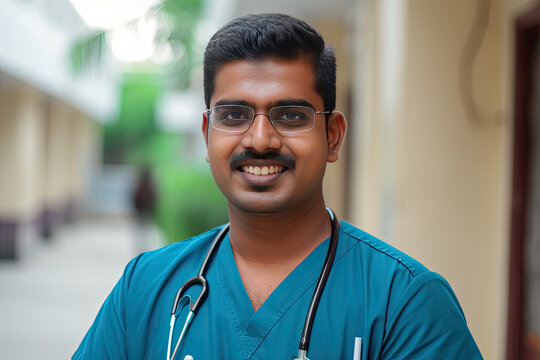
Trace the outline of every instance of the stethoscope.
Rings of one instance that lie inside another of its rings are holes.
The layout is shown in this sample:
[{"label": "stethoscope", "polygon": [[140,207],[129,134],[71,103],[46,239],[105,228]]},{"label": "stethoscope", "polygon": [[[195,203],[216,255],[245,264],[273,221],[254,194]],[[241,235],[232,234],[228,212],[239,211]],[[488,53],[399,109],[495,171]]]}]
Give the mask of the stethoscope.
[{"label": "stethoscope", "polygon": [[[210,260],[218,246],[225,236],[229,228],[229,223],[221,229],[214,239],[205,257],[197,275],[182,285],[175,296],[171,313],[170,328],[167,351],[167,360],[173,360],[181,344],[189,325],[208,294],[208,284],[205,276]],[[323,267],[320,275],[306,315],[299,348],[298,356],[295,360],[308,360],[307,355],[312,327],[317,308],[330,272],[332,267],[336,251],[339,229],[338,221],[332,210],[326,207],[331,219],[331,234],[330,243]],[[171,357],[171,347],[174,328],[177,316],[176,313],[180,304],[189,304],[190,311],[187,316],[179,338],[176,345],[173,353]],[[193,285],[200,285],[202,288],[196,300],[193,302],[190,296],[185,294],[188,288]],[[193,359],[189,355],[188,358]]]}]

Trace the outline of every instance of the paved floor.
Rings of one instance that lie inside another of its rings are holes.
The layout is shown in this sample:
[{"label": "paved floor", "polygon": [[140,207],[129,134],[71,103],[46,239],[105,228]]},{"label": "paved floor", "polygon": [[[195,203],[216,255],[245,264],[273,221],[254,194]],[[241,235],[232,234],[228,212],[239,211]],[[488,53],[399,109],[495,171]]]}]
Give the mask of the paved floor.
[{"label": "paved floor", "polygon": [[35,359],[48,360],[69,359],[91,324],[101,304],[120,276],[126,263],[136,254],[133,236],[135,232],[131,223],[126,219],[92,219],[65,226],[50,243],[39,245],[19,262],[0,262],[0,359],[18,360]]}]

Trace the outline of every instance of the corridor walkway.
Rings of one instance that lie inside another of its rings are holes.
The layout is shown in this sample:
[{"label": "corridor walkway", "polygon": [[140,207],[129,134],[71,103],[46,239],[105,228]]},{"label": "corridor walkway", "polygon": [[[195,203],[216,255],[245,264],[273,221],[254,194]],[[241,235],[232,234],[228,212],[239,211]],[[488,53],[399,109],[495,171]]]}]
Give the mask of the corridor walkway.
[{"label": "corridor walkway", "polygon": [[0,359],[21,360],[33,359],[50,360],[69,359],[91,324],[101,304],[120,276],[126,263],[135,255],[134,230],[129,220],[120,218],[85,220],[62,228],[50,243],[37,246],[20,262],[0,262]]}]

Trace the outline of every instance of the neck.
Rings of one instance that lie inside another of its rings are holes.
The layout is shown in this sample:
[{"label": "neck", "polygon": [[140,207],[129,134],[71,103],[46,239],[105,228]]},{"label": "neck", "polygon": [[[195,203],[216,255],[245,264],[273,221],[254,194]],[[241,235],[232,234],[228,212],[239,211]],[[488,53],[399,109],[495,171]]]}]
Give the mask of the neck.
[{"label": "neck", "polygon": [[331,234],[331,222],[323,203],[311,208],[300,211],[290,211],[273,214],[248,214],[235,210],[229,211],[230,219],[230,241],[235,257],[251,263],[267,266],[276,265],[286,266],[287,264],[294,267],[298,264]]}]

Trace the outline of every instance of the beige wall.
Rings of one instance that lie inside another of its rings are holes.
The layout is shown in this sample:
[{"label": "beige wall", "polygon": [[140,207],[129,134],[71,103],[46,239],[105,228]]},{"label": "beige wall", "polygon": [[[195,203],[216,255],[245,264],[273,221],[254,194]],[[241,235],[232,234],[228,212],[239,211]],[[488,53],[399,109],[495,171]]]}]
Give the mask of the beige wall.
[{"label": "beige wall", "polygon": [[360,156],[353,169],[353,182],[358,185],[354,194],[353,221],[413,256],[448,280],[459,298],[474,337],[486,359],[505,359],[510,190],[513,80],[513,18],[538,1],[492,1],[489,26],[474,66],[473,79],[474,94],[480,116],[470,117],[463,104],[460,80],[464,77],[461,60],[472,25],[478,25],[475,15],[477,1],[460,0],[454,1],[413,0],[400,8],[395,1],[359,1],[359,12],[366,14],[364,26],[359,29],[355,44],[364,49],[355,78],[360,87],[357,103],[362,125],[354,133],[356,151]]},{"label": "beige wall", "polygon": [[47,155],[45,179],[45,196],[48,207],[57,208],[66,204],[69,199],[70,183],[70,161],[73,138],[73,110],[56,100],[49,101],[48,118],[47,147]]},{"label": "beige wall", "polygon": [[0,92],[0,213],[1,217],[14,220],[20,218],[27,219],[35,217],[40,209],[42,201],[41,187],[43,163],[43,153],[42,149],[44,128],[44,99],[38,92],[26,87],[18,87],[17,88],[3,89]]},{"label": "beige wall", "polygon": [[69,161],[69,168],[70,178],[69,191],[73,200],[77,202],[77,206],[85,207],[88,200],[90,183],[97,170],[101,163],[101,130],[100,126],[97,122],[93,121],[86,115],[80,112],[75,111],[73,118],[73,137],[71,155]]},{"label": "beige wall", "polygon": [[87,116],[63,103],[51,98],[24,84],[13,81],[10,85],[0,88],[0,219],[22,223],[36,219],[46,207],[56,211],[61,210],[69,201],[85,199],[90,173],[99,160],[99,126]]}]

